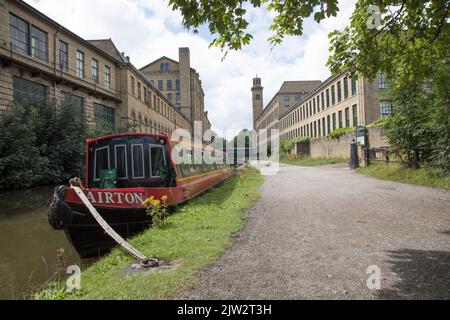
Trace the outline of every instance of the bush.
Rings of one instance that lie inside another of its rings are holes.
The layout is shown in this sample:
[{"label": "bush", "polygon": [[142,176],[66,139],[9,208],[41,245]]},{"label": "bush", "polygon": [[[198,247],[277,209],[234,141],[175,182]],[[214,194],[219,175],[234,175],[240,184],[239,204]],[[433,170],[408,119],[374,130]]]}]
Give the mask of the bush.
[{"label": "bush", "polygon": [[298,138],[288,139],[290,140],[285,140],[280,143],[280,147],[283,154],[284,153],[289,154],[292,150],[294,146],[295,145],[299,143],[306,143],[310,141],[310,138],[300,137],[296,137]]},{"label": "bush", "polygon": [[4,112],[0,118],[0,190],[26,188],[39,185],[56,184],[65,181],[74,176],[83,176],[84,172],[85,140],[89,134],[87,125],[83,114],[77,107],[67,104],[57,108],[55,104],[51,103],[14,104]]},{"label": "bush", "polygon": [[450,67],[449,63],[444,63],[435,69],[431,85],[431,91],[425,89],[422,80],[409,79],[394,83],[390,91],[394,107],[394,112],[388,119],[385,126],[385,132],[392,146],[391,150],[401,161],[404,167],[411,168],[418,168],[422,165],[428,167],[434,167],[444,175],[450,173],[450,95],[447,84],[450,80]]},{"label": "bush", "polygon": [[339,128],[331,132],[328,136],[333,139],[338,139],[342,136],[349,132],[353,131],[354,129],[351,127],[346,127],[344,128]]}]

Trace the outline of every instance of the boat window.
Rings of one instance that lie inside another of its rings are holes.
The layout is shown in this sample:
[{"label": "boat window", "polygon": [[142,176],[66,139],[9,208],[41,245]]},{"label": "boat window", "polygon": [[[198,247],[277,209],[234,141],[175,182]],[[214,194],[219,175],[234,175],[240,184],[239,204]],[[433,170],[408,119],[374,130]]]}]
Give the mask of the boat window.
[{"label": "boat window", "polygon": [[120,179],[126,179],[128,174],[127,169],[127,160],[126,145],[116,145],[115,148],[115,164],[117,172],[117,178]]},{"label": "boat window", "polygon": [[100,174],[101,170],[108,170],[110,169],[109,164],[109,147],[103,147],[95,150],[94,173],[94,180],[99,180],[100,178]]},{"label": "boat window", "polygon": [[189,165],[185,164],[181,164],[180,167],[183,177],[189,177],[191,175],[189,169]]},{"label": "boat window", "polygon": [[137,145],[132,145],[132,164],[133,178],[144,178],[144,162],[143,145],[141,144],[135,144]]},{"label": "boat window", "polygon": [[152,145],[150,145],[150,166],[151,176],[154,177],[160,177],[161,175],[162,168],[166,165],[166,158],[165,160],[164,150],[162,146]]}]

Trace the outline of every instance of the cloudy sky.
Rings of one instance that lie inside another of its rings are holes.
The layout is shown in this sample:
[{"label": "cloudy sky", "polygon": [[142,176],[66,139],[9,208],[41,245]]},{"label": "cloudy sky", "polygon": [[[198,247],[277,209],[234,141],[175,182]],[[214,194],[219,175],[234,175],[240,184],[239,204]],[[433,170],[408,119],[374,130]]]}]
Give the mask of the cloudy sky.
[{"label": "cloudy sky", "polygon": [[221,61],[222,53],[217,48],[207,48],[212,38],[205,27],[197,34],[189,33],[181,27],[182,18],[180,14],[171,10],[168,6],[168,0],[25,0],[31,5],[85,39],[95,39],[112,38],[119,50],[129,55],[133,64],[139,68],[163,55],[178,60],[178,47],[190,47],[191,55],[191,64],[200,74],[206,96],[205,105],[214,130],[228,138],[244,128],[252,129],[251,91],[252,79],[256,74],[261,77],[264,88],[264,102],[267,103],[274,96],[284,80],[324,80],[331,74],[325,66],[328,56],[328,33],[335,29],[341,29],[347,24],[354,7],[355,0],[339,0],[340,11],[336,17],[325,20],[318,24],[311,19],[304,22],[304,35],[300,37],[289,37],[280,45],[271,50],[267,40],[271,33],[268,29],[272,18],[271,13],[261,9],[253,9],[248,11],[249,31],[255,36],[250,45],[238,52],[230,52],[224,61]]}]

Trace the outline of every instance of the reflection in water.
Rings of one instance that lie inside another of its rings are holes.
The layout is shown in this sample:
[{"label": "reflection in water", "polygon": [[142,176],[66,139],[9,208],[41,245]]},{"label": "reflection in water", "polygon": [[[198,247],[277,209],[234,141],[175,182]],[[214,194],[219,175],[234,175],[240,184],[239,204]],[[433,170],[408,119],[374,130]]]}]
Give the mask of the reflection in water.
[{"label": "reflection in water", "polygon": [[57,250],[63,248],[65,252],[64,258],[67,264],[80,264],[80,259],[67,240],[63,231],[55,231],[49,225],[47,219],[47,209],[53,191],[53,187],[43,187],[26,190],[0,193],[0,299],[16,299],[23,298],[25,293],[29,293],[34,289],[38,288],[50,278],[56,272]]}]

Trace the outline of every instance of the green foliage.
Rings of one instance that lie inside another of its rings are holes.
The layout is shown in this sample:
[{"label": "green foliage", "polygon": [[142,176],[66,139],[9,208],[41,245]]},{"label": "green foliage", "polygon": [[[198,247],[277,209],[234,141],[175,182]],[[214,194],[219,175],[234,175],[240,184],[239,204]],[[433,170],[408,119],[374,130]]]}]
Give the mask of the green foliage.
[{"label": "green foliage", "polygon": [[143,201],[143,205],[147,208],[146,209],[147,214],[151,217],[152,225],[154,227],[159,228],[163,226],[166,218],[168,217],[168,208],[166,204],[167,196],[164,195],[161,199],[161,200],[156,199],[152,196]]},{"label": "green foliage", "polygon": [[422,164],[440,169],[444,175],[450,171],[450,113],[449,109],[450,97],[448,90],[448,83],[450,79],[449,64],[444,64],[437,68],[432,84],[431,91],[425,90],[422,81],[413,80],[398,82],[393,85],[390,91],[394,106],[394,114],[389,117],[385,125],[385,132],[390,142],[393,152],[406,167],[418,168]]},{"label": "green foliage", "polygon": [[[438,167],[444,175],[450,171],[450,128],[449,107],[450,103],[448,85],[450,78],[450,26],[449,21],[450,3],[446,0],[405,1],[399,2],[387,0],[358,0],[350,25],[341,31],[336,31],[330,34],[331,52],[328,65],[334,74],[341,71],[356,72],[372,80],[380,70],[389,78],[392,86],[389,94],[393,100],[394,114],[383,123],[395,155],[400,158],[404,166],[418,168],[419,162],[431,166]],[[379,25],[372,29],[370,24],[375,22],[369,5],[377,5],[381,12],[381,20]],[[432,91],[424,90],[424,83],[430,81]]]},{"label": "green foliage", "polygon": [[382,118],[380,118],[374,121],[365,126],[368,128],[377,127],[385,127],[386,123],[388,120],[388,118],[386,117]]},{"label": "green foliage", "polygon": [[84,141],[87,136],[87,127],[83,116],[78,108],[65,104],[58,109],[54,103],[39,103],[37,104],[15,104],[6,110],[0,118],[0,177],[0,189],[14,189],[25,188],[38,185],[53,184],[68,180],[70,177],[83,175],[85,149]]},{"label": "green foliage", "polygon": [[[220,187],[215,189],[177,209],[175,213],[167,218],[164,228],[152,228],[130,240],[130,244],[147,256],[170,262],[172,268],[151,272],[144,272],[133,274],[125,274],[124,270],[134,262],[130,256],[118,248],[113,249],[111,253],[99,260],[81,274],[81,290],[69,295],[66,299],[161,299],[173,297],[176,293],[194,284],[198,270],[215,262],[222,252],[232,244],[232,235],[244,226],[246,218],[242,211],[251,206],[258,197],[263,178],[256,169],[248,167],[228,180]],[[51,293],[47,295],[50,300],[55,296]]]},{"label": "green foliage", "polygon": [[429,187],[450,188],[450,175],[443,175],[439,170],[432,168],[420,168],[422,169],[407,168],[394,164],[374,164],[367,167],[360,167],[357,172],[380,179],[405,183],[429,186]]},{"label": "green foliage", "polygon": [[169,4],[173,10],[179,10],[183,17],[183,24],[186,29],[196,31],[204,24],[208,25],[209,31],[217,37],[212,41],[211,46],[216,46],[226,51],[231,50],[240,50],[244,45],[248,45],[253,37],[247,30],[249,23],[247,20],[248,14],[248,10],[252,8],[261,8],[274,14],[273,22],[270,28],[274,34],[268,39],[272,46],[281,43],[285,36],[295,36],[303,34],[303,20],[314,14],[315,21],[319,22],[326,17],[335,16],[339,10],[337,6],[338,0],[249,0],[245,1],[239,0],[224,1],[198,0],[193,1],[175,0],[170,0]]},{"label": "green foliage", "polygon": [[[329,35],[331,43],[330,49],[331,53],[328,64],[333,73],[337,73],[343,70],[355,71],[368,78],[373,78],[378,71],[405,79],[414,79],[423,80],[430,77],[433,72],[433,67],[449,57],[450,30],[448,19],[450,8],[450,2],[445,0],[405,1],[379,0],[357,0],[356,8],[352,16],[350,25],[341,31],[334,31]],[[381,12],[380,26],[369,26],[375,22],[370,5],[377,5]]]},{"label": "green foliage", "polygon": [[291,139],[282,141],[280,144],[280,148],[283,154],[284,153],[289,154],[292,150],[295,145],[299,143],[308,143],[310,140],[310,138],[304,137],[299,137]]},{"label": "green foliage", "polygon": [[352,132],[354,129],[351,127],[342,127],[344,128],[340,128],[333,130],[335,131],[330,132],[330,133],[328,136],[333,139],[338,139],[342,136],[349,132]]}]

